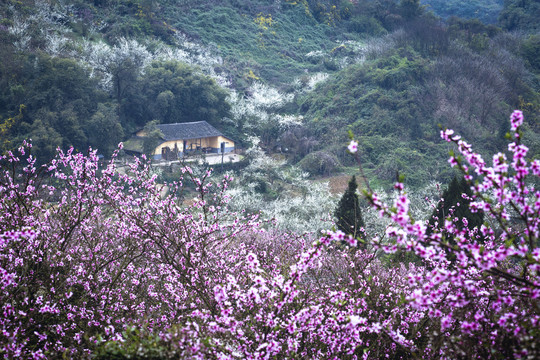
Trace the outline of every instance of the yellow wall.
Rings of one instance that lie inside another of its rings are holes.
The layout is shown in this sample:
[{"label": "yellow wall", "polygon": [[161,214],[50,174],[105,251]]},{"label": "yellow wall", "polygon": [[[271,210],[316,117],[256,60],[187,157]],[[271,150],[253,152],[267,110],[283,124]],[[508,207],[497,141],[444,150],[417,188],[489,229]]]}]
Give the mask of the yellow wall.
[{"label": "yellow wall", "polygon": [[209,142],[209,147],[216,148],[214,149],[219,149],[221,145],[222,141],[226,143],[226,148],[229,148],[234,147],[234,142],[231,140],[225,137],[221,136],[218,136],[214,137],[208,138]]},{"label": "yellow wall", "polygon": [[[220,149],[221,142],[226,142],[226,148],[234,148],[235,145],[233,141],[225,137],[221,136],[216,136],[207,138],[186,140],[186,145],[188,150],[193,149],[193,150],[197,149],[197,146],[201,146],[203,148],[209,148]],[[175,141],[168,141],[163,143],[156,147],[153,155],[162,155],[162,148],[168,147],[172,152],[176,144],[178,151],[182,152],[185,150],[183,149],[184,141],[182,140],[177,140]]]},{"label": "yellow wall", "polygon": [[154,155],[161,155],[162,151],[163,148],[168,147],[171,151],[174,150],[175,145],[175,143],[178,148],[179,151],[183,151],[183,141],[179,140],[181,141],[168,141],[163,143],[156,147],[155,152],[154,150]]}]

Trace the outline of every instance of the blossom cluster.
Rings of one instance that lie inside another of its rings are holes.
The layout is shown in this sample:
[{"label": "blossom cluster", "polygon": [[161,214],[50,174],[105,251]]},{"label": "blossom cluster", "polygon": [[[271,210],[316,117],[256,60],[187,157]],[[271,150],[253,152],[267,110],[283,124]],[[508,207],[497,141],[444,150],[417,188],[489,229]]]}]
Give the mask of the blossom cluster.
[{"label": "blossom cluster", "polygon": [[[207,172],[198,177],[193,169],[184,167],[182,181],[168,185],[172,192],[163,197],[147,162],[137,160],[126,174],[117,172],[114,160],[101,165],[94,150],[87,155],[59,151],[57,157],[44,167],[36,168],[29,142],[0,158],[0,355],[9,358],[90,358],[99,354],[109,357],[121,350],[127,352],[134,333],[154,339],[149,346],[165,346],[164,358],[268,359],[273,358],[351,359],[408,358],[539,358],[536,336],[540,323],[540,256],[539,241],[540,193],[533,186],[540,173],[539,161],[527,159],[528,150],[520,141],[522,118],[514,114],[513,140],[506,154],[496,154],[491,167],[463,140],[447,129],[441,133],[444,139],[455,144],[461,155],[452,157],[451,163],[463,171],[473,191],[470,208],[488,214],[491,220],[476,230],[457,225],[467,220],[447,217],[441,227],[428,230],[428,223],[413,219],[408,196],[402,183],[396,183],[393,204],[385,204],[377,193],[366,194],[381,216],[389,217],[391,224],[378,237],[359,240],[340,231],[327,231],[319,236],[261,229],[257,217],[231,213],[227,207],[229,177],[212,183]],[[196,199],[185,193],[189,181],[198,192]],[[141,356],[142,346],[137,346],[131,356]]]},{"label": "blossom cluster", "polygon": [[447,217],[441,229],[434,229],[430,234],[427,223],[416,221],[409,216],[406,195],[401,184],[395,185],[401,194],[391,208],[379,202],[376,194],[369,194],[371,201],[382,213],[394,219],[394,225],[388,228],[386,235],[393,240],[391,246],[379,243],[380,248],[389,251],[401,250],[412,253],[431,269],[420,273],[408,273],[410,292],[407,296],[408,303],[414,308],[428,313],[432,322],[440,321],[440,333],[446,334],[446,339],[440,349],[454,357],[465,356],[467,347],[483,357],[496,357],[533,358],[539,355],[533,333],[540,323],[540,314],[538,306],[540,299],[540,264],[539,260],[540,208],[540,192],[535,190],[533,177],[539,177],[538,160],[527,160],[528,148],[520,143],[523,114],[517,110],[510,116],[513,141],[508,147],[511,164],[503,152],[493,156],[493,165],[489,167],[480,154],[474,152],[471,146],[451,130],[441,130],[441,138],[456,145],[459,155],[451,155],[449,163],[461,170],[473,193],[470,206],[472,212],[482,211],[490,217],[491,227],[487,222],[478,229],[457,226],[458,221],[466,224],[466,219]]}]

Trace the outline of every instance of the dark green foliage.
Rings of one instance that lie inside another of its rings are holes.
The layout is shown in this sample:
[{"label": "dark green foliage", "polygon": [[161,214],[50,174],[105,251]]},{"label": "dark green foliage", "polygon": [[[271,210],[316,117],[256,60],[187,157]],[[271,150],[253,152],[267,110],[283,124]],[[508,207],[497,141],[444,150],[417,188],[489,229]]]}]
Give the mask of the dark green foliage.
[{"label": "dark green foliage", "polygon": [[[186,359],[192,358],[195,354],[200,355],[205,353],[204,345],[198,350],[193,353],[189,347],[183,346],[183,342],[187,335],[170,330],[166,337],[163,337],[146,329],[141,329],[133,327],[128,327],[123,333],[123,337],[122,341],[116,341],[112,340],[98,344],[95,354],[92,357],[96,359],[105,360],[124,360],[128,359],[149,360]],[[206,338],[201,341],[206,344]]]},{"label": "dark green foliage", "polygon": [[32,141],[34,153],[38,159],[44,162],[49,160],[55,154],[56,148],[62,146],[62,136],[53,128],[48,125],[47,121],[44,121],[38,118],[33,123],[30,129],[28,136]]},{"label": "dark green foliage", "polygon": [[519,30],[525,31],[533,33],[540,29],[540,2],[537,0],[504,0],[504,8],[501,12],[499,18],[499,22],[502,27],[510,31]]},{"label": "dark green foliage", "polygon": [[298,164],[303,170],[308,172],[313,175],[329,175],[333,173],[337,172],[340,167],[340,163],[336,156],[332,154],[325,151],[316,151],[305,156]]},{"label": "dark green foliage", "polygon": [[88,140],[89,144],[95,144],[99,147],[100,153],[107,155],[111,154],[117,147],[119,142],[123,140],[126,134],[125,134],[118,117],[116,107],[113,103],[99,103],[97,110],[90,119],[87,125]]},{"label": "dark green foliage", "polygon": [[386,30],[377,19],[363,15],[358,15],[351,19],[347,27],[349,31],[363,34],[376,36],[386,33]]},{"label": "dark green foliage", "polygon": [[[445,24],[443,24],[435,18],[425,15],[419,24],[424,24],[425,28],[424,31],[417,31],[411,33],[413,41],[417,36],[423,37],[435,42],[448,41],[458,42],[463,45],[469,46],[474,49],[479,38],[483,38],[485,43],[480,50],[485,50],[488,45],[493,46],[488,42],[502,32],[501,28],[492,24],[486,24],[476,18],[460,18],[453,16],[447,19]],[[438,48],[443,53],[448,53],[446,52],[453,49],[447,45]],[[434,30],[437,34],[431,34]]]},{"label": "dark green foliage", "polygon": [[[447,150],[439,144],[438,128],[429,111],[422,108],[424,100],[418,92],[429,72],[426,59],[413,51],[404,49],[368,63],[351,66],[341,71],[302,100],[301,110],[309,121],[308,127],[313,135],[323,144],[343,143],[349,129],[359,138],[363,166],[370,181],[377,178],[388,185],[395,181],[395,171],[406,174],[407,185],[419,186],[430,178],[447,178],[439,170],[447,155]],[[340,157],[342,164],[347,162]]]},{"label": "dark green foliage", "polygon": [[536,34],[537,35],[531,35],[523,42],[522,51],[523,56],[532,70],[538,74],[540,73],[540,35]]},{"label": "dark green foliage", "polygon": [[157,119],[162,123],[170,123],[200,121],[207,121],[216,126],[223,117],[227,116],[230,106],[226,100],[227,92],[216,84],[214,80],[207,76],[201,74],[188,65],[174,61],[157,61],[150,64],[127,94],[123,112],[130,121],[142,125],[150,119]]},{"label": "dark green foliage", "polygon": [[[81,151],[85,151],[91,146],[107,152],[122,140],[123,133],[114,114],[103,114],[103,109],[108,106],[100,104],[106,101],[106,94],[97,88],[97,80],[91,76],[89,71],[74,60],[47,56],[43,54],[14,54],[19,63],[5,63],[1,68],[1,80],[9,91],[0,92],[0,117],[11,117],[18,113],[21,105],[25,107],[7,134],[15,144],[20,143],[23,139],[32,138],[35,147],[34,152],[39,161],[48,161],[54,154],[57,147],[63,148],[74,146]],[[105,128],[109,130],[105,137],[97,135],[94,131],[101,131]],[[100,116],[96,111],[102,111]],[[95,126],[96,121],[101,124]]]},{"label": "dark green foliage", "polygon": [[[463,177],[459,180],[454,176],[447,189],[443,193],[442,198],[429,220],[428,232],[431,232],[433,228],[442,229],[444,228],[445,219],[450,218],[456,220],[455,225],[459,228],[464,228],[463,219],[466,219],[467,223],[467,228],[472,230],[476,227],[480,228],[483,223],[484,214],[481,212],[472,213],[469,207],[471,200],[472,192],[469,186]],[[464,198],[463,193],[466,197]]]},{"label": "dark green foliage", "polygon": [[159,119],[160,123],[195,121],[205,120],[217,126],[221,118],[228,115],[229,105],[226,100],[227,93],[210,78],[199,73],[189,66],[176,62],[156,62],[151,64],[143,76],[139,76],[141,62],[134,57],[109,65],[113,78],[113,91],[109,95],[99,89],[96,76],[90,76],[90,71],[74,60],[38,54],[21,55],[13,53],[18,62],[7,61],[0,66],[0,80],[4,86],[0,94],[0,118],[11,118],[19,112],[20,105],[24,105],[24,110],[6,133],[14,144],[31,137],[35,145],[35,153],[39,161],[45,161],[53,157],[57,147],[64,148],[73,146],[80,151],[86,151],[90,146],[107,157],[127,135],[136,129],[140,129],[150,119]]},{"label": "dark green foliage", "polygon": [[336,220],[336,225],[337,229],[342,231],[346,234],[350,234],[356,238],[357,237],[362,236],[361,228],[365,227],[361,212],[359,198],[356,192],[357,188],[356,177],[353,175],[348,184],[348,187],[339,202],[334,213],[334,216]]},{"label": "dark green foliage", "polygon": [[423,9],[420,5],[420,0],[400,0],[399,7],[400,11],[402,15],[405,19],[412,19],[417,17],[421,15],[423,11]]},{"label": "dark green foliage", "polygon": [[232,162],[228,161],[226,157],[225,157],[223,165],[221,164],[217,164],[212,166],[211,168],[214,174],[215,173],[220,174],[224,174],[231,171],[237,172],[241,172],[242,171],[249,165],[249,161],[245,158],[241,160],[236,162]]}]

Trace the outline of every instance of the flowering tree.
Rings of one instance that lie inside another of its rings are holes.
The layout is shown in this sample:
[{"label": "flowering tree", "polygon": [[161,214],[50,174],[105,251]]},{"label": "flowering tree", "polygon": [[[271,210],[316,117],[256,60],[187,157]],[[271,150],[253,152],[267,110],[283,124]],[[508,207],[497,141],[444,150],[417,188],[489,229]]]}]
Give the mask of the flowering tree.
[{"label": "flowering tree", "polygon": [[[469,231],[465,218],[446,218],[442,230],[427,235],[427,225],[410,218],[408,208],[409,202],[400,182],[395,185],[400,195],[392,207],[380,202],[376,193],[368,194],[369,199],[381,213],[392,218],[395,224],[387,229],[386,235],[393,240],[389,245],[377,240],[374,244],[388,253],[403,250],[415,253],[428,266],[425,272],[408,274],[410,287],[407,301],[415,309],[428,315],[432,329],[424,335],[430,345],[423,354],[435,357],[443,355],[451,358],[479,356],[483,358],[533,358],[539,356],[536,339],[540,317],[539,299],[540,293],[540,250],[539,246],[540,204],[540,192],[534,189],[534,182],[540,175],[540,160],[526,160],[528,148],[520,142],[523,114],[516,110],[511,117],[512,143],[507,147],[512,157],[511,164],[504,153],[493,155],[493,165],[489,167],[480,155],[473,152],[471,146],[450,130],[441,131],[442,138],[456,145],[460,155],[452,155],[448,162],[462,171],[473,193],[470,205],[472,211],[482,211],[494,221],[495,227],[482,226]],[[458,260],[449,261],[452,255]]]},{"label": "flowering tree", "polygon": [[2,235],[0,249],[2,328],[0,353],[8,357],[56,355],[64,353],[73,356],[89,354],[100,336],[106,339],[117,339],[128,323],[152,329],[166,329],[172,324],[183,323],[179,319],[202,304],[209,310],[213,308],[213,294],[208,288],[210,274],[217,276],[220,271],[214,256],[226,254],[225,246],[230,238],[254,226],[252,219],[230,218],[223,214],[223,192],[227,187],[228,179],[219,184],[211,184],[192,176],[190,167],[184,169],[186,176],[192,179],[200,194],[192,206],[183,206],[179,199],[182,183],[173,184],[174,193],[162,200],[147,163],[137,162],[133,164],[129,175],[118,175],[113,161],[101,170],[95,150],[88,155],[61,152],[49,165],[36,169],[32,155],[23,160],[30,147],[27,143],[17,154],[10,153],[2,158],[4,165],[0,183]]},{"label": "flowering tree", "polygon": [[[445,218],[443,228],[427,232],[428,223],[412,219],[408,198],[401,183],[396,184],[398,195],[393,205],[384,204],[375,192],[366,194],[376,210],[393,221],[383,235],[366,240],[366,247],[357,248],[357,239],[342,232],[328,232],[319,237],[259,229],[255,217],[233,215],[226,209],[228,178],[211,183],[208,172],[197,178],[189,167],[183,169],[185,180],[193,183],[199,194],[193,201],[184,200],[184,182],[170,184],[172,192],[163,199],[146,162],[137,160],[127,175],[119,174],[113,162],[100,167],[96,154],[60,153],[49,165],[35,169],[29,144],[3,157],[0,178],[0,354],[7,358],[110,357],[212,358],[221,359],[317,358],[321,359],[396,358],[538,358],[540,271],[539,227],[540,193],[533,185],[540,174],[540,160],[527,160],[527,149],[520,141],[523,115],[516,111],[512,116],[511,162],[504,153],[496,154],[491,167],[451,130],[442,131],[442,138],[455,144],[461,155],[451,157],[450,163],[463,171],[472,191],[470,208],[491,217],[493,225],[470,229],[459,225],[467,219]],[[401,251],[414,253],[415,262],[388,265],[383,254]]]}]

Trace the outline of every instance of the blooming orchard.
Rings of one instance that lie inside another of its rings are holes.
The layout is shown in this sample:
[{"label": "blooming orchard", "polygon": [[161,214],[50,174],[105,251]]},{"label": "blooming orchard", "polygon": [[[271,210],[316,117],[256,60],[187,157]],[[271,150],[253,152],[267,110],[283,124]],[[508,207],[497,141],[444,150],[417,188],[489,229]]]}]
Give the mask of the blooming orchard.
[{"label": "blooming orchard", "polygon": [[[528,150],[521,142],[522,113],[512,114],[512,141],[506,154],[496,154],[490,167],[466,142],[449,130],[442,131],[442,138],[455,144],[461,155],[452,156],[450,163],[463,171],[473,190],[471,209],[483,211],[495,225],[472,229],[460,225],[468,220],[448,217],[440,229],[427,230],[427,219],[413,219],[402,183],[395,184],[398,194],[393,204],[385,204],[375,192],[366,195],[380,214],[393,220],[386,232],[372,239],[355,239],[338,231],[329,231],[319,238],[274,230],[261,231],[256,217],[230,213],[227,208],[228,177],[218,182],[209,181],[209,173],[197,177],[189,167],[183,169],[184,179],[171,185],[171,193],[163,199],[146,162],[136,161],[126,176],[119,174],[113,162],[101,166],[95,152],[85,155],[62,151],[49,165],[35,168],[29,143],[3,157],[0,180],[0,354],[7,358],[112,357],[251,359],[290,358],[350,359],[367,358],[539,358],[540,352],[537,342],[540,317],[540,262],[539,235],[540,192],[533,187],[540,174],[540,161],[527,159]],[[187,188],[199,193],[194,201],[187,203]],[[368,242],[367,246],[356,247],[358,241]]]}]

